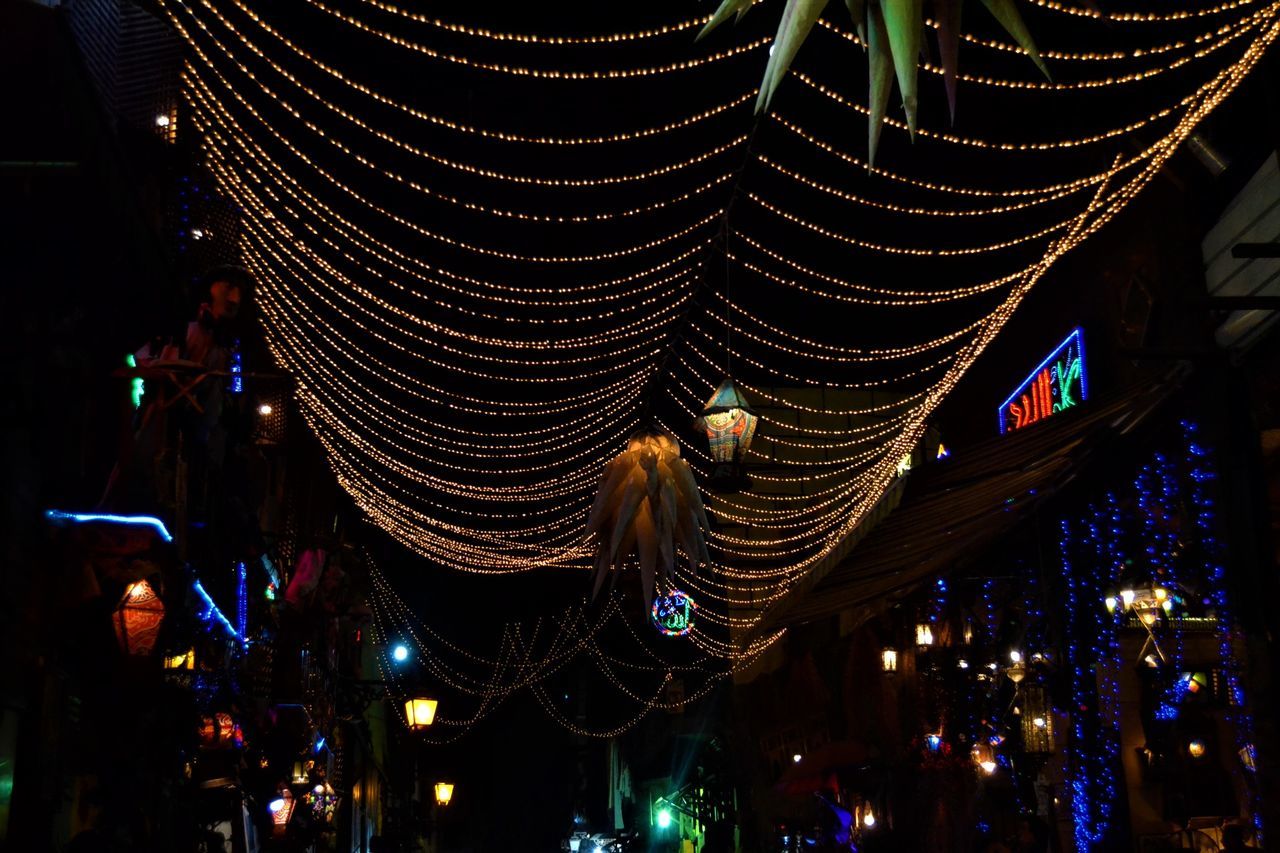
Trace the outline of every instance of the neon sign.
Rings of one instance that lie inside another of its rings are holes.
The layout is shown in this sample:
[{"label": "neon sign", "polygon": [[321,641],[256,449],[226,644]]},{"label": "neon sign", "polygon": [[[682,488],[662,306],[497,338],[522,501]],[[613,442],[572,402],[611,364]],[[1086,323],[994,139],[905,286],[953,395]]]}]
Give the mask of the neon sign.
[{"label": "neon sign", "polygon": [[1077,405],[1087,398],[1087,379],[1085,369],[1082,329],[1078,328],[1070,333],[1032,372],[999,408],[999,422],[1001,434],[1021,429]]},{"label": "neon sign", "polygon": [[689,633],[693,626],[696,605],[691,597],[677,589],[655,600],[652,607],[651,616],[655,625],[662,634],[669,636],[682,636]]}]

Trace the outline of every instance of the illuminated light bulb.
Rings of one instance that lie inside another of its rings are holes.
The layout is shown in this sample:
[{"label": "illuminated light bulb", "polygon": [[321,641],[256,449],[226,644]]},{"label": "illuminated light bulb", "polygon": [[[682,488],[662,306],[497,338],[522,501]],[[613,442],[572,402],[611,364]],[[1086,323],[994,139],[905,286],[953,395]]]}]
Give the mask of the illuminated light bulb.
[{"label": "illuminated light bulb", "polygon": [[273,411],[273,407],[270,404],[264,403],[258,406],[258,414],[262,416],[267,416],[271,415]]},{"label": "illuminated light bulb", "polygon": [[1125,608],[1131,607],[1136,597],[1134,590],[1130,589],[1125,589],[1120,592],[1120,597],[1124,604]]},{"label": "illuminated light bulb", "polygon": [[1140,614],[1141,621],[1148,626],[1151,626],[1155,624],[1158,618],[1158,609],[1154,608],[1148,608],[1142,610]]},{"label": "illuminated light bulb", "polygon": [[1204,742],[1198,739],[1194,739],[1188,742],[1188,752],[1191,757],[1196,759],[1200,758],[1205,754],[1206,748]]},{"label": "illuminated light bulb", "polygon": [[1022,653],[1017,650],[1011,650],[1009,654],[1011,662],[1016,664],[1022,662],[1023,658]]},{"label": "illuminated light bulb", "polygon": [[966,670],[969,668],[969,664],[967,660],[963,659],[959,659],[957,662],[957,666],[959,669]]},{"label": "illuminated light bulb", "polygon": [[793,763],[799,763],[802,759],[802,755],[798,753],[792,755]]},{"label": "illuminated light bulb", "polygon": [[1114,613],[1118,602],[1116,596],[1107,596],[1104,600],[1105,607],[1109,613]]},{"label": "illuminated light bulb", "polygon": [[193,240],[200,240],[205,236],[205,232],[200,228],[192,228],[191,235]]},{"label": "illuminated light bulb", "polygon": [[1043,717],[1035,717],[1032,721],[1034,727],[1044,729],[1047,725],[1047,720]]},{"label": "illuminated light bulb", "polygon": [[672,816],[669,810],[664,808],[659,811],[657,818],[657,823],[660,828],[666,828],[670,826],[672,822]]},{"label": "illuminated light bulb", "polygon": [[863,823],[865,827],[869,829],[875,827],[877,820],[872,810],[868,807],[863,817]]},{"label": "illuminated light bulb", "polygon": [[392,651],[393,660],[398,663],[402,663],[408,660],[409,654],[408,647],[402,644],[397,644]]},{"label": "illuminated light bulb", "polygon": [[282,811],[285,807],[285,801],[280,797],[269,802],[268,807],[269,812],[274,815]]},{"label": "illuminated light bulb", "polygon": [[171,122],[169,115],[165,114],[158,114],[155,118],[155,125],[160,128],[166,128],[170,126]]},{"label": "illuminated light bulb", "polygon": [[1164,602],[1168,597],[1168,593],[1166,589],[1161,587],[1157,587],[1153,590],[1154,598],[1158,601]]}]

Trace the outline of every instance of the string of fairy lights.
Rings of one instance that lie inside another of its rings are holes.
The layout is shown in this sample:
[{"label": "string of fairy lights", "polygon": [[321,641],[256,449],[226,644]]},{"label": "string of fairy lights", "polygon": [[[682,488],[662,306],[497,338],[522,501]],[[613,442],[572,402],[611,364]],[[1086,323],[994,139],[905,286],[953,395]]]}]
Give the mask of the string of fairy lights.
[{"label": "string of fairy lights", "polygon": [[[819,60],[859,39],[839,17],[822,20],[768,115],[750,113],[767,40],[746,27],[692,43],[706,16],[645,23],[623,32],[550,35],[505,31],[417,12],[387,0],[307,0],[289,11],[255,0],[161,0],[161,7],[190,50],[182,73],[187,112],[217,184],[242,210],[241,255],[254,274],[270,354],[296,377],[301,413],[327,453],[339,482],[370,520],[435,567],[493,576],[586,565],[591,549],[582,529],[603,466],[646,419],[670,430],[699,478],[714,465],[686,425],[728,372],[761,410],[750,491],[708,497],[713,563],[695,573],[679,563],[673,582],[703,604],[683,647],[695,660],[653,651],[615,596],[602,605],[572,607],[532,629],[508,624],[493,651],[480,656],[436,634],[375,570],[373,604],[378,641],[410,642],[430,675],[476,703],[470,716],[444,714],[450,738],[461,735],[516,690],[531,690],[550,718],[583,735],[606,736],[620,727],[582,727],[547,691],[546,683],[573,660],[584,660],[638,712],[617,725],[698,697],[769,650],[780,632],[759,633],[761,615],[839,548],[895,481],[935,410],[1052,265],[1113,218],[1157,174],[1202,119],[1238,86],[1280,32],[1280,2],[1243,0],[1119,13],[1038,0],[1027,5],[1054,80],[1040,79],[1015,44],[965,32],[964,97],[987,111],[1034,117],[984,128],[932,125],[925,113],[912,141],[905,121],[889,115],[878,165],[865,161],[866,82]],[[457,93],[497,84],[516,90],[525,107],[462,108]],[[428,84],[413,87],[358,59],[373,50]],[[542,107],[581,99],[596,122]],[[672,700],[671,679],[697,673],[701,685]],[[325,39],[289,22],[304,14],[325,22]],[[629,634],[636,661],[602,639]],[[1109,50],[1080,43],[1105,28]],[[925,62],[924,81],[943,73]]]}]

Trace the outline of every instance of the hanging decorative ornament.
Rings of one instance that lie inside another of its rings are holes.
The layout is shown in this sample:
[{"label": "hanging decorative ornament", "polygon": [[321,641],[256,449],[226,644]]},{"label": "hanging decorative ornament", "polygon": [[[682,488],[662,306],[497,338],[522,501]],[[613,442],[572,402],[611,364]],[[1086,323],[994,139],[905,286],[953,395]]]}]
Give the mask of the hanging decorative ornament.
[{"label": "hanging decorative ornament", "polygon": [[164,606],[152,587],[145,579],[129,584],[112,616],[118,642],[122,651],[130,655],[149,655],[155,647],[165,612]]},{"label": "hanging decorative ornament", "polygon": [[750,485],[742,469],[742,462],[751,444],[759,418],[731,379],[725,379],[705,406],[701,416],[694,423],[694,427],[706,434],[714,465],[710,486],[719,491],[741,491]]},{"label": "hanging decorative ornament", "polygon": [[679,590],[674,590],[657,598],[653,603],[651,611],[652,620],[660,632],[668,636],[682,636],[688,634],[693,627],[696,604],[689,595]]},{"label": "hanging decorative ornament", "polygon": [[[859,37],[867,51],[870,75],[868,165],[873,164],[895,74],[898,82],[909,130],[913,139],[917,128],[917,77],[924,25],[924,0],[845,0]],[[799,49],[826,6],[828,0],[787,0],[769,56],[756,104],[756,113],[768,110],[773,95]],[[933,0],[940,56],[952,121],[954,122],[962,0]],[[1013,0],[982,0],[983,4],[1047,77],[1049,72]],[[700,39],[735,14],[739,20],[756,0],[724,0],[696,38]]]},{"label": "hanging decorative ornament", "polygon": [[633,552],[637,553],[646,608],[652,606],[658,563],[668,578],[673,574],[677,541],[694,571],[700,562],[709,562],[705,539],[710,528],[691,469],[681,457],[677,440],[654,427],[634,432],[628,440],[627,449],[607,464],[602,484],[588,518],[587,533],[597,535],[593,596],[598,594],[612,566],[620,574],[625,559]]}]

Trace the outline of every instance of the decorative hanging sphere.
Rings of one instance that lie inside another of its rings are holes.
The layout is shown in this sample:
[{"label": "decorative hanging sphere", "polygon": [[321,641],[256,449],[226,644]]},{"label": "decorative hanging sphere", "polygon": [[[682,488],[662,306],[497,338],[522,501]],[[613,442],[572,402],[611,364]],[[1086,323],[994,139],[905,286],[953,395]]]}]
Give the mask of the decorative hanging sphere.
[{"label": "decorative hanging sphere", "polygon": [[651,611],[653,622],[660,632],[668,636],[684,636],[693,628],[696,604],[690,596],[679,590],[674,590],[658,598],[654,602]]}]

